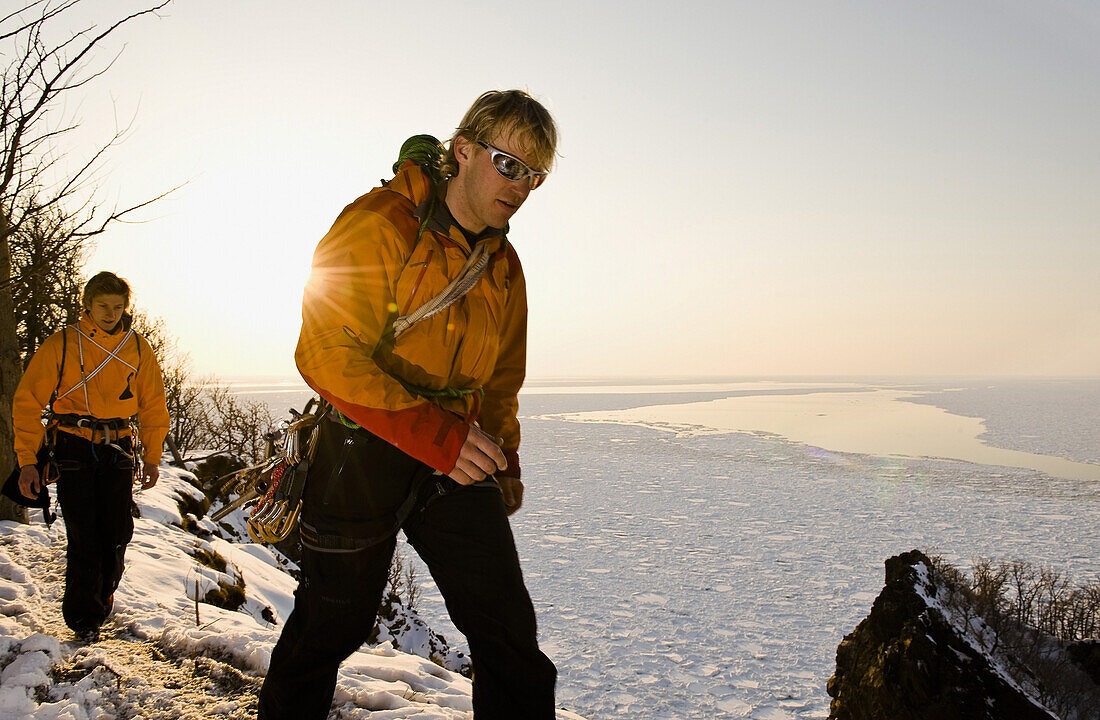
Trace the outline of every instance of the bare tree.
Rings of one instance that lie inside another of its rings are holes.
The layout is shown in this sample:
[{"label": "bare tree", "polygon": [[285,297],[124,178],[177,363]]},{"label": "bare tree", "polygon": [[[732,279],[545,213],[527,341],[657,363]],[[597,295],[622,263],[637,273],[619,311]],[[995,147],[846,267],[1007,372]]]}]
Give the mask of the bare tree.
[{"label": "bare tree", "polygon": [[269,407],[263,402],[241,398],[229,385],[222,384],[215,376],[195,378],[192,373],[189,355],[181,349],[177,338],[168,332],[163,318],[150,316],[136,309],[133,313],[133,325],[149,342],[161,366],[167,404],[171,420],[167,441],[173,454],[182,457],[198,450],[228,455],[245,464],[257,464],[267,456],[267,436],[276,423]]},{"label": "bare tree", "polygon": [[[93,67],[94,55],[105,39],[125,24],[145,15],[154,15],[172,0],[167,0],[121,18],[104,27],[93,25],[56,42],[49,40],[51,28],[82,0],[24,0],[23,4],[0,18],[0,41],[9,51],[0,81],[0,470],[14,467],[11,406],[14,392],[22,373],[19,336],[14,308],[11,239],[40,219],[57,220],[73,238],[89,238],[103,233],[107,227],[164,195],[128,207],[101,208],[96,200],[96,179],[108,151],[120,142],[126,130],[119,130],[73,170],[65,172],[60,162],[59,144],[79,123],[74,119],[59,118],[60,100],[109,71],[114,59]],[[0,519],[26,519],[25,511],[0,498]]]},{"label": "bare tree", "polygon": [[274,424],[274,419],[267,405],[261,402],[240,399],[228,385],[217,385],[215,380],[205,391],[204,398],[207,407],[204,417],[206,424],[203,440],[210,449],[224,451],[248,464],[255,464],[264,459],[266,446],[265,434]]},{"label": "bare tree", "polygon": [[208,404],[205,399],[208,389],[217,382],[211,378],[193,378],[191,370],[190,356],[179,347],[178,339],[168,333],[162,317],[152,318],[140,311],[134,311],[134,326],[149,342],[161,366],[165,390],[166,402],[171,420],[167,441],[175,460],[182,461],[182,457],[175,457],[179,452],[197,448],[208,436],[207,428],[210,423]]},{"label": "bare tree", "polygon": [[189,355],[178,352],[168,356],[162,367],[164,378],[167,405],[171,419],[169,438],[174,447],[173,453],[181,452],[198,447],[208,423],[206,416],[207,407],[203,401],[204,396],[213,381],[208,378],[192,378]]},{"label": "bare tree", "polygon": [[60,327],[78,320],[80,312],[80,295],[84,280],[81,270],[92,238],[75,235],[61,210],[55,208],[26,219],[9,240],[12,263],[12,296],[23,367],[46,338]]}]

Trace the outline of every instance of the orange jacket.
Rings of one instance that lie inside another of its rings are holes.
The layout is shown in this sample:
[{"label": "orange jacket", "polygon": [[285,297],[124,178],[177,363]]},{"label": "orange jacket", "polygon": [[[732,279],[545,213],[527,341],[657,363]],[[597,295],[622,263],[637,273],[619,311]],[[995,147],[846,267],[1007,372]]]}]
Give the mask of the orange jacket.
[{"label": "orange jacket", "polygon": [[[518,448],[520,440],[517,395],[526,374],[526,290],[519,259],[500,231],[490,229],[477,240],[489,244],[492,261],[470,292],[444,311],[412,326],[394,341],[384,335],[397,317],[409,314],[440,293],[459,273],[471,250],[467,240],[451,218],[440,196],[420,242],[416,233],[435,190],[423,169],[407,161],[394,179],[348,205],[315,250],[311,273],[303,297],[303,323],[294,359],[305,381],[345,416],[410,455],[443,473],[451,472],[472,422],[493,436],[503,438],[509,475],[519,476]],[[424,398],[405,386],[433,390],[483,388],[464,397]]]},{"label": "orange jacket", "polygon": [[[59,392],[52,409],[57,414],[73,414],[104,419],[138,416],[145,463],[158,465],[169,424],[169,417],[160,367],[148,341],[136,332],[126,340],[126,328],[109,335],[100,329],[86,315],[74,326],[69,326],[47,338],[33,356],[17,388],[13,402],[13,420],[17,458],[20,466],[33,464],[44,435],[41,414],[56,388]],[[58,427],[64,431],[91,439],[93,430],[85,428]],[[117,357],[106,360],[117,347]],[[102,431],[96,431],[96,440],[102,439]],[[82,382],[82,365],[87,382]],[[64,368],[61,367],[64,340]],[[124,430],[121,435],[128,436],[130,431]]]}]

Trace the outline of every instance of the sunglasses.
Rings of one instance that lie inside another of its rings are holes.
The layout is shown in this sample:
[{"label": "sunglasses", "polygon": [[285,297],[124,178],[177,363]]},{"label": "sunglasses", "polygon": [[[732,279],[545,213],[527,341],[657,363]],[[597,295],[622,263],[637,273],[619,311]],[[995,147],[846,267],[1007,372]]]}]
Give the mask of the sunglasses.
[{"label": "sunglasses", "polygon": [[529,168],[522,160],[495,147],[483,141],[477,143],[489,152],[492,164],[499,175],[511,181],[520,181],[530,178],[530,186],[532,190],[538,188],[545,180],[548,175],[548,171],[536,171]]}]

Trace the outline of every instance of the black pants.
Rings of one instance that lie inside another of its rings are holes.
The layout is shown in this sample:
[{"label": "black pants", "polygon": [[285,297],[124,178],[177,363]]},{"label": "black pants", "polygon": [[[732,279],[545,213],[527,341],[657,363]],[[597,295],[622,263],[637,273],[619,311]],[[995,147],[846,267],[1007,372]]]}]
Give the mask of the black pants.
[{"label": "black pants", "polygon": [[[105,444],[95,444],[65,432],[58,432],[55,451],[60,472],[57,488],[58,498],[68,535],[66,581],[62,610],[66,624],[76,632],[97,628],[103,624],[109,611],[108,600],[117,588],[123,572],[125,548],[133,536],[132,499],[132,463],[128,457]],[[132,444],[128,437],[116,443],[130,453]]]},{"label": "black pants", "polygon": [[[522,578],[518,558],[499,488],[491,482],[463,488],[365,431],[351,431],[328,421],[322,425],[320,444],[307,484],[302,518],[305,543],[310,529],[349,541],[344,551],[304,548],[301,566],[303,578],[295,594],[295,606],[272,653],[270,667],[259,698],[260,720],[323,720],[329,712],[340,663],[363,644],[373,629],[395,543],[398,512],[411,491],[417,498],[402,526],[410,543],[426,563],[445,600],[454,625],[468,638],[474,671],[473,706],[477,720],[554,719],[555,667],[537,646],[535,612]],[[368,547],[351,549],[356,540]]]}]

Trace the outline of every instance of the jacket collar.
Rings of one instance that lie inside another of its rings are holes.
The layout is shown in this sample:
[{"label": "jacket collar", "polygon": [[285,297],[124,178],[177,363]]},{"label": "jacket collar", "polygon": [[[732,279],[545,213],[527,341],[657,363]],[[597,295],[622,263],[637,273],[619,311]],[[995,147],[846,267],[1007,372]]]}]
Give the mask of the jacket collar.
[{"label": "jacket collar", "polygon": [[131,328],[132,324],[132,317],[128,312],[124,312],[118,325],[113,333],[108,333],[99,328],[94,322],[87,311],[82,311],[80,318],[78,322],[78,326],[83,333],[89,337],[103,336],[108,337],[119,337]]},{"label": "jacket collar", "polygon": [[406,161],[401,167],[395,177],[386,186],[410,200],[414,206],[413,216],[422,221],[428,217],[426,228],[447,237],[457,244],[469,250],[476,244],[482,242],[492,242],[498,246],[489,248],[494,252],[503,244],[508,228],[497,228],[487,227],[480,233],[470,236],[454,219],[444,201],[446,185],[437,185],[420,166],[411,161]]}]

